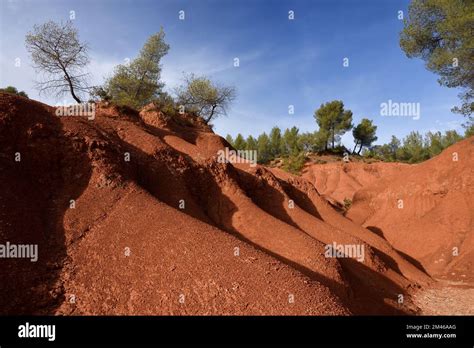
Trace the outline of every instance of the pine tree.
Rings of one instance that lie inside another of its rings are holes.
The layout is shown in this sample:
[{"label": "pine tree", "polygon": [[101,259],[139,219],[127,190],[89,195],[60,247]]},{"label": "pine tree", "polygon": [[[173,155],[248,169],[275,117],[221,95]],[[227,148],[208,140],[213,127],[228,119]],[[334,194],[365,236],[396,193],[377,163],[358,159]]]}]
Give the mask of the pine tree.
[{"label": "pine tree", "polygon": [[409,17],[404,23],[404,28],[400,36],[400,45],[409,58],[418,57],[424,60],[429,70],[440,75],[439,84],[449,87],[461,88],[465,91],[460,95],[462,106],[452,110],[468,116],[474,112],[474,56],[473,52],[474,44],[474,0],[412,0],[409,6]]},{"label": "pine tree", "polygon": [[298,136],[299,130],[297,127],[293,127],[290,129],[286,129],[283,136],[282,141],[282,154],[285,155],[294,155],[300,152],[300,150],[298,142],[299,134]]},{"label": "pine tree", "polygon": [[203,119],[206,124],[218,117],[227,114],[227,111],[236,96],[236,91],[234,87],[230,86],[221,86],[215,83],[205,76],[196,76],[193,74],[185,76],[185,83],[176,90],[178,104],[185,106],[185,108],[194,112]]},{"label": "pine tree", "polygon": [[226,139],[225,137],[226,141],[230,144],[228,145],[234,146],[234,141],[231,135],[229,134],[227,134]]},{"label": "pine tree", "polygon": [[321,131],[321,135],[327,136],[326,149],[327,151],[327,143],[331,141],[333,150],[335,146],[336,139],[352,128],[352,112],[349,110],[344,110],[344,105],[342,101],[335,100],[324,104],[317,110],[315,111],[314,116]]},{"label": "pine tree", "polygon": [[359,147],[358,153],[359,155],[363,147],[370,147],[373,142],[377,140],[377,136],[375,136],[377,126],[375,126],[371,120],[364,118],[353,130],[353,136],[355,140],[355,146],[352,153],[354,153],[358,145]]},{"label": "pine tree", "polygon": [[119,105],[126,105],[138,109],[150,102],[158,96],[163,87],[163,83],[160,82],[161,71],[160,62],[163,56],[167,54],[169,47],[164,40],[165,34],[162,28],[160,31],[149,38],[141,50],[138,57],[128,64],[123,64],[116,67],[114,74],[106,83],[105,89],[115,103]]},{"label": "pine tree", "polygon": [[246,142],[243,136],[239,133],[236,137],[234,143],[234,148],[237,150],[245,150],[246,146]]},{"label": "pine tree", "polygon": [[280,156],[281,152],[281,143],[282,141],[281,136],[281,132],[280,128],[276,127],[273,127],[271,131],[269,136],[270,138],[270,143],[272,158],[275,158]]},{"label": "pine tree", "polygon": [[258,137],[257,142],[257,148],[258,162],[261,163],[268,163],[272,158],[270,139],[266,133],[263,133]]},{"label": "pine tree", "polygon": [[255,138],[253,136],[249,135],[246,140],[246,144],[245,149],[249,151],[257,150],[257,142]]}]

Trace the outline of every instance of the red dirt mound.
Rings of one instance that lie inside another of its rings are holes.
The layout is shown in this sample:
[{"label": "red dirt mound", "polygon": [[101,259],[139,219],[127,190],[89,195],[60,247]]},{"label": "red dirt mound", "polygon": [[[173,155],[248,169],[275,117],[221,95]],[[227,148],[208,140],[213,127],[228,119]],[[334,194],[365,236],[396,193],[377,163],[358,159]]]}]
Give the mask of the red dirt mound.
[{"label": "red dirt mound", "polygon": [[352,200],[355,193],[361,189],[370,185],[382,178],[392,174],[396,175],[408,165],[401,163],[385,163],[379,162],[373,163],[353,162],[345,163],[341,161],[324,164],[310,165],[306,167],[303,173],[303,177],[310,181],[316,188],[321,195],[333,204],[339,206],[343,206],[346,199]]},{"label": "red dirt mound", "polygon": [[407,259],[433,276],[468,282],[474,279],[473,269],[474,261],[474,204],[472,200],[474,192],[474,139],[471,137],[452,146],[428,161],[414,165],[378,162],[369,164],[360,162],[343,163],[343,162],[310,165],[306,168],[303,176],[314,184],[320,194],[337,207],[344,207],[344,199],[349,199],[353,202],[345,216],[385,239]]},{"label": "red dirt mound", "polygon": [[[55,314],[298,314],[340,315],[345,314],[397,314],[416,313],[418,309],[409,298],[412,290],[431,283],[430,277],[401,255],[383,238],[346,218],[333,209],[308,181],[283,172],[245,163],[218,163],[217,152],[229,144],[191,115],[175,115],[168,117],[151,104],[140,112],[101,104],[97,108],[94,120],[76,116],[56,117],[52,107],[19,97],[0,94],[0,207],[0,237],[5,241],[39,244],[38,263],[20,259],[1,259],[0,278],[0,306],[2,314],[46,313]],[[337,255],[327,255],[327,245],[355,247]],[[16,152],[21,153],[21,161],[15,162]]]},{"label": "red dirt mound", "polygon": [[422,267],[435,276],[446,276],[453,280],[474,280],[474,201],[474,138],[470,137],[444,150],[440,155],[420,164],[405,166],[397,172],[385,176],[355,193],[352,207],[346,215],[356,222],[373,230],[382,235],[399,251],[418,261]]}]

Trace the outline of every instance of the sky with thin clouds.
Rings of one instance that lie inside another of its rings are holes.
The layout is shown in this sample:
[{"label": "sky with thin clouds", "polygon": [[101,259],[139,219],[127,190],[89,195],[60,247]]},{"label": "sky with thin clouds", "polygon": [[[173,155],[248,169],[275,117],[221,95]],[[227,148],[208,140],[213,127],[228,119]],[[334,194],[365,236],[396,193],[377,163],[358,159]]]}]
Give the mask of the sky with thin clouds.
[{"label": "sky with thin clouds", "polygon": [[[342,100],[347,108],[353,111],[353,122],[357,123],[363,118],[371,118],[378,127],[379,143],[388,142],[392,134],[400,138],[415,130],[422,132],[453,129],[462,130],[463,118],[449,110],[459,103],[457,95],[460,91],[439,86],[436,75],[426,70],[423,60],[407,58],[399,46],[399,34],[404,24],[398,19],[399,11],[407,14],[409,0],[198,0],[84,0],[80,1],[38,0],[0,0],[0,87],[11,85],[25,91],[32,98],[52,105],[72,101],[70,97],[58,99],[38,94],[33,85],[37,76],[24,45],[25,36],[34,26],[49,21],[67,21],[74,10],[74,25],[78,28],[80,39],[89,43],[91,63],[88,67],[91,85],[101,84],[112,73],[115,66],[135,57],[148,37],[163,27],[170,47],[169,54],[162,59],[162,80],[170,92],[182,82],[183,73],[205,74],[220,84],[236,86],[237,98],[226,116],[214,121],[215,132],[221,135],[241,133],[245,136],[269,132],[274,125],[283,128],[296,126],[303,132],[318,129],[312,114],[322,103],[333,100]],[[401,103],[420,102],[421,116],[418,121],[408,117],[385,117],[380,114],[380,104],[390,100]],[[342,140],[346,146],[353,146],[352,136],[349,131]],[[185,11],[185,20],[178,19],[180,10]],[[343,58],[349,58],[349,66],[343,67]],[[288,18],[288,11],[294,11],[294,20]],[[234,67],[234,58],[238,58],[241,65]],[[294,106],[294,114],[288,113],[290,104]]]}]

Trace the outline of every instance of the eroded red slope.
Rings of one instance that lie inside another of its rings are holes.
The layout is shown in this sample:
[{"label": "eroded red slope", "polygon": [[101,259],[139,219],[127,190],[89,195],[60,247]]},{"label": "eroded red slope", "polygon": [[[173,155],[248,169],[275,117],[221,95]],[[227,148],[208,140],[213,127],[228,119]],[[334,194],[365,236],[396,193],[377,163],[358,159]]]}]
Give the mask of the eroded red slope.
[{"label": "eroded red slope", "polygon": [[[387,241],[339,214],[303,179],[260,166],[254,167],[244,164],[217,163],[216,154],[228,144],[190,114],[169,118],[150,105],[140,113],[101,104],[94,120],[78,117],[55,117],[53,108],[23,98],[2,94],[0,104],[1,181],[0,202],[4,208],[0,228],[2,239],[39,240],[41,260],[34,266],[23,261],[0,260],[9,266],[0,271],[2,293],[14,297],[0,306],[7,313],[124,314],[389,314],[411,313],[417,310],[407,295],[404,303],[397,303],[400,294],[408,295],[412,289],[430,282],[430,278],[394,250]],[[348,258],[325,257],[325,246],[332,243],[364,245],[364,262]],[[14,269],[29,271],[23,280],[15,276]],[[31,290],[15,293],[18,282]],[[23,160],[19,163],[13,161],[15,152],[21,152]]]},{"label": "eroded red slope", "polygon": [[357,192],[354,196],[353,206],[347,216],[358,223],[371,228],[388,240],[398,250],[419,261],[421,266],[434,275],[446,275],[453,279],[464,280],[474,280],[474,201],[474,139],[470,137],[452,146],[428,161],[415,165],[405,166],[395,175],[387,175]]}]

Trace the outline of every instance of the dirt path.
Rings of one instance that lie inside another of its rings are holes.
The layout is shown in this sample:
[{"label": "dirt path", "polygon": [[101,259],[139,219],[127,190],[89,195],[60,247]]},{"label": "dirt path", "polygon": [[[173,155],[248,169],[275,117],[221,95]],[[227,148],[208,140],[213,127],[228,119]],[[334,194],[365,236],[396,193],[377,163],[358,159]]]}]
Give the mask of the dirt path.
[{"label": "dirt path", "polygon": [[474,315],[474,284],[470,283],[458,282],[443,280],[439,280],[433,287],[422,290],[413,296],[413,300],[422,310],[421,315]]}]

